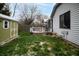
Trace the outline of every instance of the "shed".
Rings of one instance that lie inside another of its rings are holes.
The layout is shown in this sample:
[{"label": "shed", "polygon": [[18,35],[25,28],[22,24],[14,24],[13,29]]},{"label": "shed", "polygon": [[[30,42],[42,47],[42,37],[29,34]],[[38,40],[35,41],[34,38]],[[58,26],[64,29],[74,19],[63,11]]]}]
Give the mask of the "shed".
[{"label": "shed", "polygon": [[8,16],[1,14],[0,15],[0,45],[2,45],[18,37],[18,22],[16,21],[14,21],[16,20]]}]

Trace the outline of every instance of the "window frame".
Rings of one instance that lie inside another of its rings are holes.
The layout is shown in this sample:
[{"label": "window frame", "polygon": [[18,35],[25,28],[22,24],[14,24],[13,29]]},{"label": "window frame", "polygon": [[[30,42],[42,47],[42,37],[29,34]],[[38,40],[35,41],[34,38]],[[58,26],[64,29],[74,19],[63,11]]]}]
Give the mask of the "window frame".
[{"label": "window frame", "polygon": [[[9,28],[9,21],[8,20],[4,20],[3,21],[3,29],[10,29]],[[5,22],[7,21],[7,28],[4,26],[6,25]]]},{"label": "window frame", "polygon": [[[71,29],[71,12],[69,11],[68,11],[64,13],[60,15],[59,16],[59,28],[63,29]],[[65,24],[64,21],[66,21],[64,18],[62,25],[61,23],[62,20],[61,19],[62,16],[65,18],[66,13],[68,13],[69,12],[69,22],[70,20],[69,28],[67,26],[67,28],[63,26]]]}]

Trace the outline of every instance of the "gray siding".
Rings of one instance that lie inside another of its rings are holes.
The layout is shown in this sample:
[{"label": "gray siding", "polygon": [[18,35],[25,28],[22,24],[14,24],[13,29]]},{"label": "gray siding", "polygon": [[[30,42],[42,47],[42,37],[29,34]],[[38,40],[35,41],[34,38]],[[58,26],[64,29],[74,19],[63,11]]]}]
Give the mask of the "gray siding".
[{"label": "gray siding", "polygon": [[[79,45],[79,4],[74,4],[76,3],[70,4],[68,4],[64,3],[66,4],[61,4],[56,11],[53,19],[53,31],[59,34],[60,35],[62,35],[63,30],[64,31],[68,31],[68,33],[67,37],[63,37],[70,41],[74,43]],[[64,13],[68,11],[72,12],[71,13],[71,29],[60,29],[59,26],[59,16]]]}]

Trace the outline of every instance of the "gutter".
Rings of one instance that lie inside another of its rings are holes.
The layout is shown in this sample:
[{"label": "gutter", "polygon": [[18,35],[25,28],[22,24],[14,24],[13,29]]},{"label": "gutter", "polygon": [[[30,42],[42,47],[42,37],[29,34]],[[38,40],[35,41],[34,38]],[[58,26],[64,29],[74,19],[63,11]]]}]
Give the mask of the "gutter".
[{"label": "gutter", "polygon": [[56,5],[54,7],[50,17],[53,18],[54,15],[57,9],[61,4],[62,3],[56,3]]}]

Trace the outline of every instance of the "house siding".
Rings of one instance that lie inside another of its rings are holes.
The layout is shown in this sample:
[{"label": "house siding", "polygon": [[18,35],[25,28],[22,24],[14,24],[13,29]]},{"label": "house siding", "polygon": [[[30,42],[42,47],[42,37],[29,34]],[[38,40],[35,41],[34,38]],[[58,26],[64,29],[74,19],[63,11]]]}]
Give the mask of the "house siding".
[{"label": "house siding", "polygon": [[11,21],[10,22],[10,38],[16,38],[18,35],[18,26],[17,22]]},{"label": "house siding", "polygon": [[[62,35],[63,30],[64,31],[68,31],[68,33],[67,37],[65,36],[64,38],[74,43],[79,45],[79,4],[73,3],[71,4],[67,3],[63,3],[65,4],[61,4],[57,9],[53,18],[53,32],[55,32],[59,34],[57,35]],[[70,17],[71,25],[70,23],[71,28],[69,29],[65,29],[59,28],[59,16],[64,13],[68,11],[70,11]]]},{"label": "house siding", "polygon": [[[45,32],[45,28],[43,27],[31,27],[30,30],[30,32],[37,33],[44,33]],[[34,29],[36,30],[33,30]]]},{"label": "house siding", "polygon": [[4,20],[0,19],[0,42],[4,41],[8,39],[9,39],[10,35],[9,32],[10,34],[10,28],[6,29],[3,28],[3,21]]},{"label": "house siding", "polygon": [[17,22],[8,20],[9,22],[9,28],[8,29],[4,29],[3,26],[3,21],[5,20],[1,19],[0,20],[0,45],[2,45],[18,37],[18,23]]}]

